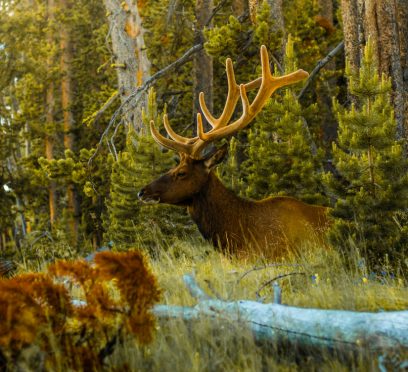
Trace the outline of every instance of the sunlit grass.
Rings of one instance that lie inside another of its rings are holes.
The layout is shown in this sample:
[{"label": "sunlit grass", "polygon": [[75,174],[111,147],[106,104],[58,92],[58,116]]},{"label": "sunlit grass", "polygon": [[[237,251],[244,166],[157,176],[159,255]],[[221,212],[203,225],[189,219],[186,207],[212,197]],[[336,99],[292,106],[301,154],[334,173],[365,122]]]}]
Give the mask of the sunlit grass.
[{"label": "sunlit grass", "polygon": [[[337,253],[332,251],[315,251],[311,249],[296,259],[291,259],[286,265],[280,262],[278,266],[257,270],[253,268],[265,266],[264,262],[246,262],[227,258],[202,241],[180,242],[159,254],[157,259],[150,261],[163,292],[162,304],[191,306],[197,303],[190,295],[182,280],[183,274],[193,273],[201,287],[210,295],[228,301],[241,299],[260,300],[256,293],[265,282],[286,274],[297,273],[276,280],[282,289],[283,303],[292,306],[363,311],[403,310],[408,308],[408,292],[404,278],[367,278],[364,266],[359,268],[357,257],[355,266],[346,268]],[[353,371],[377,370],[379,359],[360,354],[337,357],[327,351],[309,353],[291,348],[277,350],[275,345],[260,345],[255,342],[250,331],[242,324],[204,318],[191,324],[175,320],[159,322],[155,341],[147,348],[127,345],[117,351],[109,362],[114,366],[126,359],[129,369],[149,371],[278,371]],[[273,288],[270,284],[259,293],[263,302],[272,302]],[[401,354],[397,351],[397,357],[385,355],[386,360],[395,360],[399,362],[408,358],[408,353]]]},{"label": "sunlit grass", "polygon": [[[403,277],[396,277],[367,275],[364,267],[346,268],[337,253],[333,251],[318,250],[317,252],[307,252],[296,259],[276,263],[276,266],[268,267],[268,263],[243,261],[227,258],[204,243],[197,242],[193,244],[181,243],[168,252],[163,252],[158,259],[151,261],[153,271],[157,276],[164,291],[164,303],[179,305],[190,305],[194,303],[182,281],[182,274],[194,273],[199,283],[211,295],[227,301],[241,299],[259,300],[257,293],[264,283],[275,278],[282,290],[284,304],[293,306],[362,311],[402,310],[408,308],[408,291]],[[265,302],[271,302],[273,297],[273,286],[268,284],[259,294]],[[279,276],[288,275],[279,279]]]},{"label": "sunlit grass", "polygon": [[[282,303],[290,306],[361,311],[408,310],[408,289],[406,285],[406,278],[385,274],[371,275],[358,257],[348,257],[347,268],[339,254],[330,250],[317,250],[313,247],[306,247],[301,254],[284,262],[245,261],[226,257],[199,239],[191,240],[185,239],[161,246],[158,241],[149,263],[162,291],[161,304],[194,306],[198,301],[191,297],[183,282],[183,274],[194,274],[200,286],[211,296],[228,302],[242,299],[269,302],[273,300],[273,285],[263,285],[273,279],[282,288]],[[106,370],[159,371],[302,371],[306,370],[333,371],[359,371],[374,370],[378,368],[378,358],[369,358],[357,353],[346,358],[333,356],[330,352],[300,351],[291,347],[277,349],[275,344],[263,345],[257,343],[248,329],[243,324],[205,318],[187,324],[180,320],[158,321],[154,341],[146,348],[124,339],[116,346],[114,354],[107,359]],[[397,361],[408,359],[408,353],[401,354],[397,351]],[[138,246],[133,249],[143,249],[151,253],[152,249]],[[46,263],[37,266],[44,269]],[[20,265],[20,271],[24,271],[24,267]]]}]

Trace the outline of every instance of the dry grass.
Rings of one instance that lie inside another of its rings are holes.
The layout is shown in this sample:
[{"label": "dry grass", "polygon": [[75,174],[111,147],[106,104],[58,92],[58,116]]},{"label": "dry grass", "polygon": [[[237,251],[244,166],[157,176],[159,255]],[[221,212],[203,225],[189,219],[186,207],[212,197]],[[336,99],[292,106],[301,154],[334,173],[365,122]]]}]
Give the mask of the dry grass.
[{"label": "dry grass", "polygon": [[[191,306],[196,304],[196,300],[191,297],[182,280],[183,274],[194,273],[199,284],[210,295],[228,301],[242,299],[257,300],[257,293],[265,282],[286,274],[292,274],[276,280],[282,289],[282,303],[292,306],[361,311],[408,310],[408,291],[406,278],[398,277],[392,278],[387,274],[381,277],[371,277],[357,257],[348,259],[351,263],[346,269],[340,257],[334,252],[305,249],[303,255],[271,267],[264,267],[266,262],[249,262],[227,258],[200,240],[188,242],[184,240],[165,247],[157,246],[157,254],[149,262],[163,292],[161,304]],[[378,358],[355,354],[346,358],[336,357],[328,352],[297,350],[290,345],[278,348],[275,344],[260,345],[255,342],[250,331],[242,324],[205,318],[192,324],[177,320],[158,322],[154,340],[148,347],[142,347],[125,339],[116,348],[114,354],[107,360],[106,371],[168,371],[172,372],[195,371],[363,371],[378,369]],[[391,371],[403,360],[408,360],[408,352],[385,355],[386,367]],[[259,294],[264,302],[271,302],[273,297],[273,285],[267,285]],[[259,270],[252,270],[256,267],[263,268]]]},{"label": "dry grass", "polygon": [[[333,252],[321,252],[313,253],[309,250],[306,254],[283,265],[251,271],[254,267],[264,266],[263,262],[244,262],[224,257],[202,242],[187,243],[183,242],[175,245],[151,262],[153,271],[157,276],[163,292],[162,304],[192,306],[197,302],[190,296],[182,281],[182,275],[193,272],[202,288],[210,295],[226,300],[248,299],[257,300],[256,293],[264,282],[282,275],[296,272],[301,274],[291,275],[277,280],[282,289],[283,303],[294,306],[365,311],[400,310],[408,308],[408,289],[403,278],[369,278],[363,267],[355,266],[346,270],[338,256]],[[378,368],[378,358],[366,358],[357,354],[347,359],[337,358],[327,352],[323,353],[300,353],[290,347],[277,350],[275,345],[257,345],[249,331],[240,324],[223,322],[218,324],[214,320],[204,319],[192,324],[186,324],[181,321],[166,321],[159,324],[154,342],[146,348],[126,344],[117,351],[108,363],[112,366],[121,366],[130,370],[151,371],[304,371],[347,371],[352,370],[359,371],[374,370]],[[265,302],[271,302],[273,295],[272,285],[268,285],[260,294]],[[385,356],[390,366],[408,358],[408,354],[400,355],[396,354],[394,363],[391,356]]]}]

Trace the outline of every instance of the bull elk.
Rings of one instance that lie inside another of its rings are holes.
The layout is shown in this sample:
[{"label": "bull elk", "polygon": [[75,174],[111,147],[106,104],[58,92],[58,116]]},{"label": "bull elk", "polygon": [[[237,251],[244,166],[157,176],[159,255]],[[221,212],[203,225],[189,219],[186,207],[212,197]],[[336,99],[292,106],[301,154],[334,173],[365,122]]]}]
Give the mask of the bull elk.
[{"label": "bull elk", "polygon": [[[197,137],[187,138],[179,135],[171,128],[167,115],[163,117],[164,126],[170,138],[164,137],[156,128],[153,121],[149,122],[151,133],[156,142],[165,147],[179,153],[180,161],[178,165],[140,190],[139,197],[142,201],[164,203],[187,207],[189,213],[204,237],[220,247],[223,252],[243,256],[261,256],[274,259],[285,256],[298,248],[305,242],[315,240],[321,241],[328,224],[327,211],[325,207],[310,205],[291,197],[272,197],[258,201],[247,200],[239,197],[225,187],[215,174],[214,169],[225,157],[227,150],[226,145],[204,156],[203,151],[210,143],[233,134],[246,127],[261,110],[274,91],[281,87],[301,81],[308,76],[307,72],[300,70],[281,77],[272,77],[266,46],[261,46],[262,76],[246,84],[236,84],[231,58],[226,60],[226,70],[228,82],[228,92],[225,106],[220,117],[216,118],[210,113],[205,103],[204,94],[200,92],[199,101],[202,112],[212,129],[204,133],[201,113],[197,113]],[[237,120],[229,124],[239,98],[241,98],[243,113]],[[250,104],[246,91],[259,88],[254,100]]]}]

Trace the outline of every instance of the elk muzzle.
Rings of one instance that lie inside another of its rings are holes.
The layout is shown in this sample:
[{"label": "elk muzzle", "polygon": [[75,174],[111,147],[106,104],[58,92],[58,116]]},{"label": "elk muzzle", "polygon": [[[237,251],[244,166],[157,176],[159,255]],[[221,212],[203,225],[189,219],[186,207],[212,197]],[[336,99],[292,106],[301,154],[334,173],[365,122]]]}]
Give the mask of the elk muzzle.
[{"label": "elk muzzle", "polygon": [[153,193],[150,191],[149,190],[149,186],[151,185],[149,185],[143,188],[138,192],[138,196],[139,200],[145,203],[159,203],[160,201],[160,197],[157,193]]}]

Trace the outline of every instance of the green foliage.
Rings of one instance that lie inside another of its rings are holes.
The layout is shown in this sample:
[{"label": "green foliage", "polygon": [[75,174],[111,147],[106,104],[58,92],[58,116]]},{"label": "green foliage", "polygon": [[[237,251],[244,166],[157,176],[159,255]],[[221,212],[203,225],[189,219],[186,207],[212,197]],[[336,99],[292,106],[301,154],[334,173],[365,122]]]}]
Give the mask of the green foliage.
[{"label": "green foliage", "polygon": [[[207,53],[215,58],[214,62],[216,85],[226,85],[224,67],[226,58],[230,57],[239,68],[235,68],[236,79],[238,83],[243,82],[247,82],[259,76],[259,50],[261,45],[265,45],[272,54],[280,51],[282,44],[282,35],[281,31],[275,29],[273,19],[270,8],[265,0],[257,11],[257,21],[254,25],[249,19],[239,20],[233,16],[229,16],[227,22],[222,22],[220,26],[216,26],[205,30],[205,35],[207,40],[204,46]],[[219,109],[224,106],[225,98],[224,90],[220,90],[220,94],[215,93],[215,107]],[[241,63],[244,58],[246,63]]]},{"label": "green foliage", "polygon": [[[108,209],[109,217],[105,223],[107,227],[106,238],[124,246],[139,244],[153,248],[160,241],[162,245],[165,241],[171,242],[172,238],[191,232],[192,228],[184,211],[175,207],[153,204],[142,204],[137,195],[142,188],[174,165],[174,154],[170,152],[163,152],[147,130],[138,134],[132,129],[128,128],[126,146],[124,150],[118,154],[118,158],[112,168],[110,197],[108,201]],[[146,127],[151,120],[155,120],[157,126],[161,119],[157,115],[156,96],[152,89],[149,95],[148,113],[143,116]]]},{"label": "green foliage", "polygon": [[[295,88],[289,87],[279,94],[274,95],[252,125],[248,137],[248,144],[247,151],[248,159],[244,164],[246,174],[246,195],[253,198],[263,198],[273,194],[293,196],[309,202],[320,203],[324,201],[318,175],[321,157],[312,154],[310,136],[305,125],[303,114],[304,110],[296,98]],[[284,74],[289,74],[297,69],[297,60],[294,53],[293,42],[289,36],[286,49]]]},{"label": "green foliage", "polygon": [[[68,182],[74,182],[77,186],[83,219],[80,230],[81,235],[99,245],[101,238],[101,216],[105,208],[102,203],[109,189],[109,180],[104,179],[104,175],[110,172],[109,161],[97,159],[88,167],[86,156],[92,154],[114,106],[86,126],[81,123],[113,95],[116,79],[115,70],[106,68],[106,62],[111,57],[104,41],[108,30],[103,3],[96,0],[79,0],[67,11],[62,12],[58,1],[53,11],[55,17],[50,17],[50,10],[44,2],[22,0],[17,2],[9,2],[0,8],[0,36],[2,43],[0,50],[0,89],[2,93],[0,101],[0,119],[3,133],[7,133],[7,139],[0,143],[0,164],[4,178],[2,184],[7,183],[21,199],[21,211],[27,221],[27,231],[50,231],[48,200],[50,182],[56,182],[57,210],[57,220],[53,227],[54,238],[65,236],[60,230],[66,230],[66,217],[69,218],[64,196]],[[69,32],[72,43],[72,59],[71,68],[73,84],[72,89],[75,143],[73,152],[65,153],[63,141],[64,134],[62,129],[63,115],[61,100],[60,31],[62,27]],[[54,103],[52,122],[46,122],[48,110],[46,97],[51,90]],[[5,209],[4,218],[8,223],[1,226],[11,226],[15,215]],[[52,159],[45,160],[46,141],[52,144]],[[87,190],[94,189],[92,197],[82,192],[86,185]]]},{"label": "green foliage", "polygon": [[[317,172],[321,171],[324,152],[320,150],[312,156],[312,142],[322,146],[323,138],[321,126],[326,119],[322,114],[330,109],[323,99],[316,104],[310,104],[317,98],[307,96],[301,100],[303,108],[295,97],[294,87],[275,93],[271,100],[251,125],[250,133],[240,133],[230,149],[231,157],[229,163],[224,165],[220,172],[224,181],[242,195],[259,198],[274,194],[283,194],[292,195],[309,202],[326,203],[325,197],[321,196],[323,189]],[[207,52],[223,63],[226,57],[231,57],[236,63],[237,82],[247,82],[260,76],[259,47],[263,44],[267,46],[276,74],[292,72],[298,68],[311,69],[327,52],[330,44],[338,38],[337,34],[329,35],[325,29],[317,25],[315,18],[319,10],[313,2],[308,0],[292,0],[290,6],[284,6],[285,28],[288,33],[293,35],[288,41],[284,57],[281,58],[284,43],[281,31],[276,29],[269,5],[266,1],[261,3],[257,10],[256,22],[252,23],[248,20],[239,20],[231,16],[227,24],[207,30],[206,35],[208,40],[205,46]],[[215,98],[215,109],[220,111],[225,101],[225,77],[218,84],[222,86]],[[318,77],[318,91],[327,96],[327,85],[321,84]],[[326,80],[337,75],[330,68],[328,74],[323,76]],[[216,79],[224,72],[219,70]],[[254,93],[250,92],[250,99],[254,97]],[[296,58],[293,50],[297,51]],[[245,63],[239,63],[244,59]]]},{"label": "green foliage", "polygon": [[233,137],[230,139],[229,146],[228,157],[226,161],[221,165],[217,167],[217,172],[219,176],[223,179],[223,183],[229,188],[237,192],[242,196],[246,195],[245,194],[245,183],[242,177],[242,173],[238,159],[238,155],[237,148],[238,142],[237,138]]},{"label": "green foliage", "polygon": [[374,267],[386,262],[387,258],[393,262],[393,266],[404,265],[403,260],[407,253],[408,241],[408,228],[405,221],[400,218],[405,215],[408,204],[408,166],[401,141],[396,140],[396,123],[390,100],[391,80],[384,75],[380,77],[373,51],[373,44],[370,40],[365,47],[360,70],[356,71],[346,70],[349,83],[350,94],[355,97],[356,103],[349,109],[344,109],[336,102],[335,107],[339,124],[339,133],[338,144],[333,145],[334,164],[339,173],[338,180],[331,174],[326,174],[325,180],[339,197],[331,214],[336,218],[330,236],[331,242],[341,249],[347,249],[347,240],[351,237]]}]

